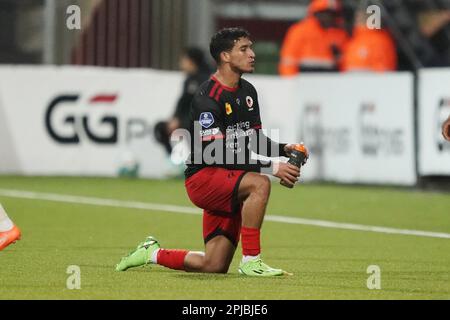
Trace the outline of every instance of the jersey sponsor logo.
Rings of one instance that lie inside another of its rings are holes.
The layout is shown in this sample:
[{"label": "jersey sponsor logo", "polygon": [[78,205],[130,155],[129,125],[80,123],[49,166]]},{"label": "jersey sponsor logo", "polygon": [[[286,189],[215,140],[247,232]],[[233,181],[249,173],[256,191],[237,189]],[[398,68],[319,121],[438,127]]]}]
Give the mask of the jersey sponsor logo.
[{"label": "jersey sponsor logo", "polygon": [[200,114],[199,123],[200,123],[202,127],[207,128],[211,127],[211,126],[214,122],[214,118],[211,112],[203,112]]},{"label": "jersey sponsor logo", "polygon": [[221,130],[217,127],[218,128],[212,128],[204,130],[201,130],[200,132],[200,136],[203,137],[208,136],[212,136],[217,135],[220,131]]},{"label": "jersey sponsor logo", "polygon": [[227,130],[245,130],[250,129],[250,121],[242,121],[237,123],[236,123],[233,125],[229,125],[227,128]]},{"label": "jersey sponsor logo", "polygon": [[223,139],[224,137],[224,136],[220,130],[220,128],[216,127],[218,128],[212,128],[204,130],[200,130],[200,135],[201,141],[209,141],[217,139]]},{"label": "jersey sponsor logo", "polygon": [[251,122],[248,121],[244,122],[240,122],[233,125],[228,126],[226,130],[226,138],[227,140],[231,140],[238,139],[245,136],[246,137],[253,135],[255,131],[253,128],[250,128],[250,123]]},{"label": "jersey sponsor logo", "polygon": [[227,131],[226,138],[227,141],[229,141],[242,138],[243,137],[250,137],[255,134],[255,130],[253,128],[251,129],[245,130]]},{"label": "jersey sponsor logo", "polygon": [[251,96],[247,96],[246,98],[246,102],[248,107],[248,110],[251,111],[253,110],[253,104],[254,102]]},{"label": "jersey sponsor logo", "polygon": [[232,113],[232,109],[231,104],[227,102],[225,105],[226,114],[229,115]]}]

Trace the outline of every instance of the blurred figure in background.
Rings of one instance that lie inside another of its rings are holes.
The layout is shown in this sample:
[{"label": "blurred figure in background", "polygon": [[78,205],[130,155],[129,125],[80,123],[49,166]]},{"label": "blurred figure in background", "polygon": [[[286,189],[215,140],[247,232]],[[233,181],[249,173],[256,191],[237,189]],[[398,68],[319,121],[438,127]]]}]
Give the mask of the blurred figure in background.
[{"label": "blurred figure in background", "polygon": [[293,76],[300,72],[313,71],[335,71],[339,70],[340,60],[343,47],[348,40],[348,36],[343,27],[343,21],[341,8],[341,4],[339,0],[312,0],[308,8],[308,14],[306,18],[290,27],[285,37],[281,50],[281,60],[279,66],[279,73],[283,76]]},{"label": "blurred figure in background", "polygon": [[342,71],[376,71],[380,72],[387,71],[393,71],[397,69],[397,53],[395,43],[390,33],[382,26],[381,29],[369,29],[367,26],[367,20],[369,16],[365,13],[365,8],[361,8],[355,12],[355,24],[352,36],[350,40],[347,44],[344,49],[342,60]]},{"label": "blurred figure in background", "polygon": [[199,86],[210,77],[211,73],[210,67],[206,61],[203,51],[197,48],[186,48],[180,58],[180,69],[187,75],[183,85],[183,90],[182,94],[178,100],[174,114],[169,120],[158,122],[155,127],[155,136],[157,141],[163,145],[168,155],[171,155],[172,151],[172,146],[170,142],[170,137],[173,131],[180,128],[189,129],[190,121],[189,123],[190,105],[193,97]]},{"label": "blurred figure in background", "polygon": [[439,10],[421,12],[418,16],[418,22],[421,33],[430,41],[430,43],[436,51],[437,55],[436,56],[429,66],[435,67],[450,66],[450,41],[449,43],[450,35],[450,2],[448,2],[448,8]]},{"label": "blurred figure in background", "polygon": [[21,233],[19,229],[12,221],[8,216],[1,204],[0,205],[0,251],[6,248],[10,244],[15,242],[20,239]]}]

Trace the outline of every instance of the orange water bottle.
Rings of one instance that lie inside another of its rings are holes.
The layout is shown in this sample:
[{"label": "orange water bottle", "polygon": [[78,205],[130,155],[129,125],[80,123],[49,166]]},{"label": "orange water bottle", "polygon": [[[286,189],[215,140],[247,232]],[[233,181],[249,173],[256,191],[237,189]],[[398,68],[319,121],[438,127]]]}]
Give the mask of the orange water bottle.
[{"label": "orange water bottle", "polygon": [[[306,147],[302,144],[296,144],[294,148],[291,153],[288,163],[289,163],[298,167],[299,168],[305,164],[309,156]],[[283,179],[282,181],[281,179],[280,184],[286,187],[290,188],[294,187],[285,183]]]}]

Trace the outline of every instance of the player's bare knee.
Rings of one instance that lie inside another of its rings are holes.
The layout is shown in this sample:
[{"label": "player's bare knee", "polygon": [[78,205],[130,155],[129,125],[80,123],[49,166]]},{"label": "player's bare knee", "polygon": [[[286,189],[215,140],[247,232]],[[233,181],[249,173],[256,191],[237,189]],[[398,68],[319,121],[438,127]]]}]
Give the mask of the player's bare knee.
[{"label": "player's bare knee", "polygon": [[262,199],[268,199],[270,195],[271,189],[271,184],[270,180],[267,176],[261,175],[260,175],[256,182],[257,184],[255,191]]},{"label": "player's bare knee", "polygon": [[239,201],[242,202],[246,200],[249,196],[256,193],[258,188],[259,183],[258,183],[260,175],[256,173],[252,172],[248,172],[244,177],[240,185],[239,190]]},{"label": "player's bare knee", "polygon": [[221,261],[213,261],[209,260],[204,262],[204,272],[213,273],[227,273],[229,268],[229,264],[226,263]]},{"label": "player's bare knee", "polygon": [[216,266],[216,267],[213,272],[216,273],[226,274],[228,271],[228,266],[222,265],[224,266]]},{"label": "player's bare knee", "polygon": [[267,176],[256,173],[249,173],[247,174],[251,180],[250,187],[251,185],[251,190],[253,193],[259,191],[263,190],[266,191],[270,191],[270,187],[271,185],[270,180]]},{"label": "player's bare knee", "polygon": [[224,263],[219,263],[221,264],[217,264],[213,266],[212,267],[213,273],[227,273],[228,271],[229,265],[228,265]]}]

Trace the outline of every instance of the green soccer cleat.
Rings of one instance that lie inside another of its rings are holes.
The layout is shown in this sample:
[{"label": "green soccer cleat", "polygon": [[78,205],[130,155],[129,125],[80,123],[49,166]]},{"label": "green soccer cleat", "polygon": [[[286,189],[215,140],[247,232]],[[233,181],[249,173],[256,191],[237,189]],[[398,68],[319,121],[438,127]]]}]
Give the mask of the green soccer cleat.
[{"label": "green soccer cleat", "polygon": [[131,252],[128,256],[122,258],[120,262],[116,266],[116,271],[124,271],[129,268],[141,266],[151,263],[150,259],[152,255],[155,250],[160,248],[158,241],[154,237],[150,236],[144,242],[139,244],[135,250]]},{"label": "green soccer cleat", "polygon": [[274,276],[293,275],[281,269],[276,269],[272,268],[266,264],[259,258],[257,259],[248,261],[245,263],[241,263],[239,267],[239,273],[247,276],[270,277]]}]

